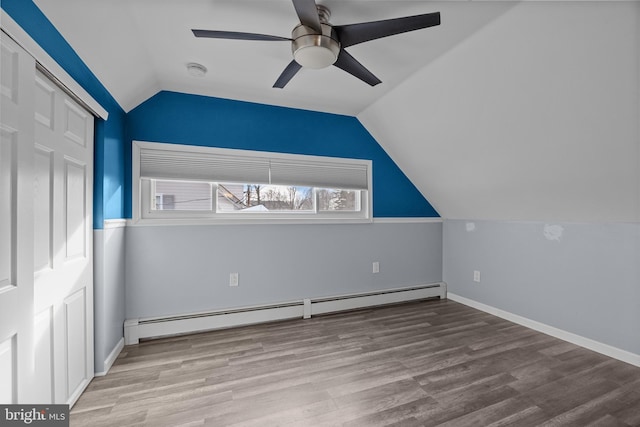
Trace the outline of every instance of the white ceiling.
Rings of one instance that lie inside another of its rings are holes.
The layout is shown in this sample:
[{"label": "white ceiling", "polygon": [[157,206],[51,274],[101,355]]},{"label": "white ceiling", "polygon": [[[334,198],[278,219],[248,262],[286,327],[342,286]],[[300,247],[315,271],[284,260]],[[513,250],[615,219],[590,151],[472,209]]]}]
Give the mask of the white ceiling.
[{"label": "white ceiling", "polygon": [[521,2],[408,79],[357,117],[444,218],[600,222],[640,222],[640,2],[542,2]]},{"label": "white ceiling", "polygon": [[[191,33],[192,28],[248,32],[290,37],[290,31],[299,22],[291,0],[93,0],[35,0],[35,2],[124,109],[128,111],[161,90],[166,90],[343,114],[355,116],[413,74],[510,7],[507,3],[482,3],[387,0],[322,0],[318,2],[330,8],[332,14],[330,22],[336,25],[371,21],[440,11],[443,25],[372,41],[348,48],[349,52],[384,82],[373,88],[335,67],[319,70],[302,69],[283,90],[271,87],[292,57],[289,42],[240,41],[196,38]],[[209,69],[205,78],[191,77],[185,68],[188,62],[201,63]]]}]

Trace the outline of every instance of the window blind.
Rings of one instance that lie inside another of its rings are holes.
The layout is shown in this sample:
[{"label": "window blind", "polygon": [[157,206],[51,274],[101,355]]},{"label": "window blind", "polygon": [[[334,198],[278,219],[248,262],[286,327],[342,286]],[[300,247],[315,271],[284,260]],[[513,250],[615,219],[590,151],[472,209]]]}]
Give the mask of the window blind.
[{"label": "window blind", "polygon": [[360,190],[368,190],[370,161],[353,159],[331,158],[301,155],[244,151],[166,144],[138,142],[140,163],[140,177],[158,179],[203,180],[221,182],[260,184],[289,185]]},{"label": "window blind", "polygon": [[336,163],[320,161],[288,160],[272,160],[270,165],[271,175],[271,184],[294,185],[327,188],[337,188],[357,190],[366,190],[368,186],[368,180],[367,165],[360,163],[336,162]]},{"label": "window blind", "polygon": [[269,160],[264,158],[214,154],[215,153],[170,150],[147,148],[141,148],[140,153],[140,176],[145,178],[164,179],[199,180],[246,183],[269,184]]}]

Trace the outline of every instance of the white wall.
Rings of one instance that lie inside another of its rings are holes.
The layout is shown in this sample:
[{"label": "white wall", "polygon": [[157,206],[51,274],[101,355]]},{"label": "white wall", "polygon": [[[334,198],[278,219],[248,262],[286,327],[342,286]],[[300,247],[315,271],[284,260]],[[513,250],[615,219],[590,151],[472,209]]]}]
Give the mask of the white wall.
[{"label": "white wall", "polygon": [[[451,293],[635,354],[635,360],[640,360],[640,82],[640,2],[520,2],[414,75],[410,80],[362,113],[358,118],[444,218],[444,277]],[[546,239],[545,226],[561,226],[564,234],[558,239]],[[481,272],[481,284],[472,282],[474,269]],[[467,222],[476,224],[472,232],[467,230]]]},{"label": "white wall", "polygon": [[94,229],[94,346],[95,370],[99,373],[106,372],[105,362],[108,368],[113,361],[109,359],[113,352],[117,350],[123,338],[123,324],[125,304],[125,220],[110,220],[105,222],[104,229]]},{"label": "white wall", "polygon": [[[438,282],[442,280],[442,222],[403,222],[401,218],[398,222],[348,225],[269,225],[129,226],[126,233],[126,315],[128,319],[191,313],[216,309],[231,308],[377,290]],[[232,271],[239,273],[239,287],[229,287],[229,275]],[[373,261],[380,262],[380,273],[372,274]]]},{"label": "white wall", "polygon": [[[521,2],[507,11],[420,71],[402,85],[359,115],[359,119],[443,217],[462,219],[601,221],[640,221],[639,55],[640,2]],[[448,21],[443,15],[443,25],[457,25]]]}]

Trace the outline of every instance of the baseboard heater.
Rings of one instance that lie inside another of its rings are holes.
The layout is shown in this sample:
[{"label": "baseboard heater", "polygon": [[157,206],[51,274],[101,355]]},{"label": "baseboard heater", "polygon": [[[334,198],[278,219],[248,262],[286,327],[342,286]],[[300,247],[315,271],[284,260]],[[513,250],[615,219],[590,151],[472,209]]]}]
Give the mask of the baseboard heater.
[{"label": "baseboard heater", "polygon": [[137,319],[127,319],[124,324],[125,345],[137,344],[142,338],[156,338],[260,323],[297,318],[309,318],[314,315],[357,309],[362,308],[438,297],[442,299],[446,298],[446,284],[442,282],[432,284],[383,290],[372,292],[342,295],[318,298],[311,298],[295,301],[264,305],[220,310],[182,315]]}]

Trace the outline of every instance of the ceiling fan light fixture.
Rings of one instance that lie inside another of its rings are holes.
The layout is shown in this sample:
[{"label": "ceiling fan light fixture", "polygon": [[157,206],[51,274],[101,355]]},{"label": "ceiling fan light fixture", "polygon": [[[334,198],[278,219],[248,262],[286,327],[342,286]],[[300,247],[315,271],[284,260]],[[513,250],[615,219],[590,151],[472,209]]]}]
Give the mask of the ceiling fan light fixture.
[{"label": "ceiling fan light fixture", "polygon": [[333,52],[330,48],[319,46],[305,46],[298,49],[294,52],[294,57],[297,63],[306,68],[319,69],[327,67],[335,63],[337,59],[337,54]]},{"label": "ceiling fan light fixture", "polygon": [[312,29],[303,25],[297,26],[292,33],[292,50],[295,61],[303,67],[317,69],[328,67],[336,62],[340,51],[340,45],[335,36],[332,26],[322,23],[323,34],[318,34]]},{"label": "ceiling fan light fixture", "polygon": [[190,75],[196,77],[204,77],[207,71],[207,69],[204,65],[197,63],[188,63],[187,66],[187,70]]}]

